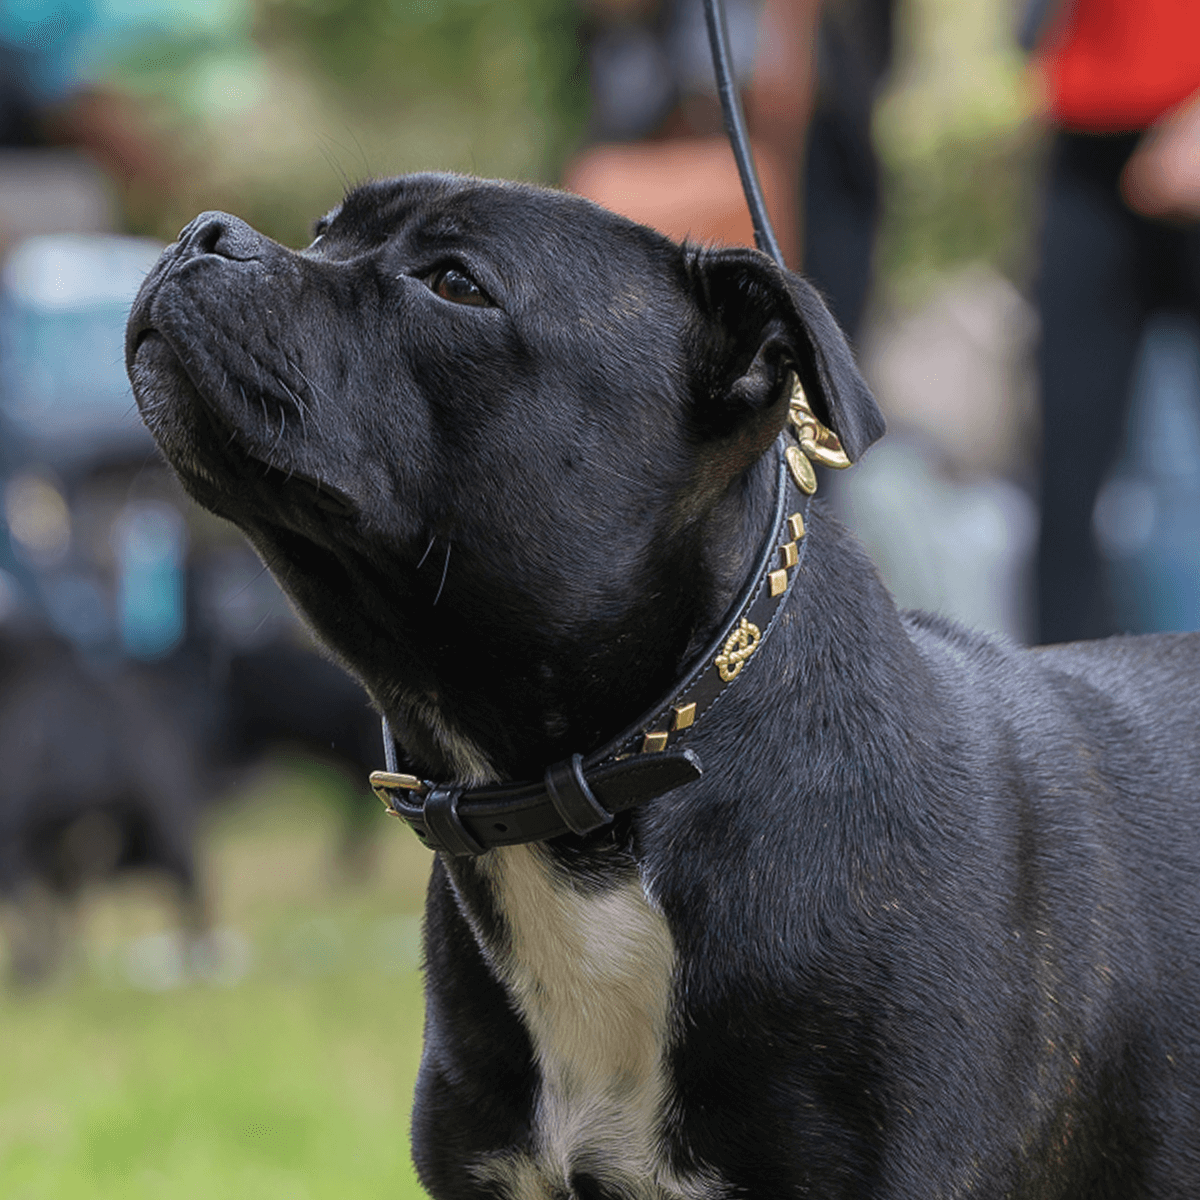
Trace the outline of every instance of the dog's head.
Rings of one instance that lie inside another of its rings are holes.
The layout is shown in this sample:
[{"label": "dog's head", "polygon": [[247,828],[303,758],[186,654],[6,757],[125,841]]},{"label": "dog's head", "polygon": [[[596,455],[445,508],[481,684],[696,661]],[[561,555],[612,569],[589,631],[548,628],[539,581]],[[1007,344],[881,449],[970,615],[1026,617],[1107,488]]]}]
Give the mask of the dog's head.
[{"label": "dog's head", "polygon": [[194,498],[241,527],[325,642],[364,681],[423,769],[460,774],[525,773],[609,736],[668,684],[691,640],[708,632],[719,616],[762,532],[754,494],[761,460],[785,422],[793,369],[819,415],[854,459],[882,432],[883,422],[835,325],[812,288],[755,251],[688,249],[566,193],[458,177],[421,175],[361,186],[320,223],[312,246],[292,252],[225,214],[204,214],[187,227],[144,284],[129,321],[128,368],[144,419]]}]

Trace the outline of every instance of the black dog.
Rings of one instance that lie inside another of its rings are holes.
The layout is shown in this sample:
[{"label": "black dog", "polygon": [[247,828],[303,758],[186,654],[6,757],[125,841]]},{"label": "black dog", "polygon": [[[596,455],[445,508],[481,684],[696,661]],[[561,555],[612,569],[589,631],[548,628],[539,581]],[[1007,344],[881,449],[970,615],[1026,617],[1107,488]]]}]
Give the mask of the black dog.
[{"label": "black dog", "polygon": [[797,375],[816,417],[797,412],[809,456],[833,453],[828,425],[855,459],[883,429],[839,332],[809,286],[753,251],[684,248],[566,194],[458,178],[420,175],[358,188],[325,220],[308,250],[292,253],[224,214],[197,217],[147,280],[130,319],[127,361],[144,416],[193,497],[241,526],[326,643],[364,682],[426,784],[394,773],[381,777],[396,810],[438,848],[426,913],[427,1027],[413,1135],[420,1176],[435,1197],[555,1198],[848,1197],[1195,1198],[1200,1183],[1200,636],[1171,636],[1029,651],[926,617],[900,616],[860,550],[792,481],[811,487],[806,459],[784,431]]}]

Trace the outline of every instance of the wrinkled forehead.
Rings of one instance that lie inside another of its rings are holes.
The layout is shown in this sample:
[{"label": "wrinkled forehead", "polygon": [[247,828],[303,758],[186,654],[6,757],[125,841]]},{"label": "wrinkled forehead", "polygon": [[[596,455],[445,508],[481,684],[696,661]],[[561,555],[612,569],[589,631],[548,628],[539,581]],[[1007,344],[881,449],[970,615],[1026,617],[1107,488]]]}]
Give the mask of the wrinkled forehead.
[{"label": "wrinkled forehead", "polygon": [[358,253],[387,244],[418,267],[439,257],[460,255],[466,263],[479,259],[509,285],[566,285],[611,295],[627,293],[634,278],[652,279],[656,287],[679,282],[680,249],[660,235],[568,193],[522,184],[442,174],[419,174],[372,182],[352,190],[340,205],[318,224],[318,231],[335,247]]}]

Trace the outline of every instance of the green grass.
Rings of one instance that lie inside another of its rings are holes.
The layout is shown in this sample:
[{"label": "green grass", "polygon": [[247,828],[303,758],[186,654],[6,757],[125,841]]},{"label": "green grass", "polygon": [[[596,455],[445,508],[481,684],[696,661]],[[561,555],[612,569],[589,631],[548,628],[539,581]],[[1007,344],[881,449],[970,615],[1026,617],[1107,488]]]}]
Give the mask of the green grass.
[{"label": "green grass", "polygon": [[382,817],[378,860],[368,882],[349,885],[329,862],[337,818],[321,798],[327,781],[296,769],[276,774],[246,802],[219,815],[206,840],[217,924],[249,953],[217,982],[132,969],[172,943],[173,906],[145,884],[95,895],[84,912],[70,967],[49,989],[0,997],[0,1194],[9,1200],[253,1197],[257,1200],[421,1197],[409,1159],[408,1119],[420,1048],[422,1005],[416,961],[417,906],[429,863],[410,835]]}]

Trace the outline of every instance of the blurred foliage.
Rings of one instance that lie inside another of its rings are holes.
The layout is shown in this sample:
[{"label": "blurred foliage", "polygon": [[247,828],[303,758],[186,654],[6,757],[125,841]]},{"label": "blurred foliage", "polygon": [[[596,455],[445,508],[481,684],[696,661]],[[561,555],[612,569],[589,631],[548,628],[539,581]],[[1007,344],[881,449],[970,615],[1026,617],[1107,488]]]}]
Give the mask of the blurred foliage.
[{"label": "blurred foliage", "polygon": [[298,49],[350,110],[427,108],[440,102],[458,110],[508,109],[516,103],[532,121],[542,144],[526,172],[550,180],[585,119],[587,96],[577,29],[578,13],[574,0],[261,0],[259,34],[267,45],[286,43]]},{"label": "blurred foliage", "polygon": [[1016,45],[1013,27],[1016,10],[1009,0],[904,0],[898,5],[896,68],[875,113],[874,134],[884,173],[884,214],[877,262],[882,282],[894,300],[917,300],[946,271],[971,262],[986,262],[1020,284],[1028,278],[1044,137],[1035,115],[1039,107],[1035,80]]},{"label": "blurred foliage", "polygon": [[[283,36],[303,48],[311,62],[355,103],[391,104],[447,94],[478,106],[493,102],[497,94],[525,91],[533,107],[561,122],[571,115],[581,117],[586,97],[580,85],[580,47],[574,32],[578,14],[573,0],[263,0],[260,27],[269,42]],[[563,128],[546,130],[561,139]]]},{"label": "blurred foliage", "polygon": [[260,0],[253,12],[229,0],[225,22],[141,42],[121,57],[115,79],[142,96],[166,146],[179,158],[171,195],[133,197],[126,207],[135,229],[168,237],[199,208],[230,208],[272,236],[293,245],[306,243],[312,222],[357,180],[415,170],[451,170],[551,182],[579,136],[586,114],[586,86],[577,34],[578,14],[573,0]]},{"label": "blurred foliage", "polygon": [[883,282],[898,299],[920,299],[940,276],[967,263],[987,262],[1020,286],[1027,282],[1030,271],[1044,138],[1036,125],[1027,124],[986,139],[970,136],[942,138],[924,153],[885,162],[885,214],[881,230],[877,269]]}]

